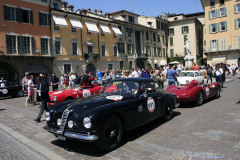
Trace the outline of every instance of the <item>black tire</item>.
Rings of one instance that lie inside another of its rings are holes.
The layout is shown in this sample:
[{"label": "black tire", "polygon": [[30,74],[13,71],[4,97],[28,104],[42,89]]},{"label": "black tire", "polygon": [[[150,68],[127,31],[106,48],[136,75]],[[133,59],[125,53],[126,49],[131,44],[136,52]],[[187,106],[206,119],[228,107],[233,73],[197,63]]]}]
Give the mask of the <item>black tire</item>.
[{"label": "black tire", "polygon": [[173,104],[170,100],[167,100],[164,104],[164,112],[163,119],[164,121],[168,121],[172,119],[173,117],[173,107],[174,109]]},{"label": "black tire", "polygon": [[216,99],[220,98],[221,94],[220,96],[221,89],[219,85],[218,88],[216,92],[215,97]]},{"label": "black tire", "polygon": [[203,103],[203,92],[200,91],[197,96],[196,100],[195,101],[195,105],[197,106],[201,106]]},{"label": "black tire", "polygon": [[18,90],[17,95],[16,93],[16,97],[24,97],[24,91],[22,90]]},{"label": "black tire", "polygon": [[104,124],[103,125],[100,129],[99,134],[99,138],[97,142],[95,143],[97,148],[102,151],[104,152],[108,152],[113,150],[117,148],[120,144],[123,136],[123,126],[121,121],[118,117],[114,116],[113,116],[106,119]]}]

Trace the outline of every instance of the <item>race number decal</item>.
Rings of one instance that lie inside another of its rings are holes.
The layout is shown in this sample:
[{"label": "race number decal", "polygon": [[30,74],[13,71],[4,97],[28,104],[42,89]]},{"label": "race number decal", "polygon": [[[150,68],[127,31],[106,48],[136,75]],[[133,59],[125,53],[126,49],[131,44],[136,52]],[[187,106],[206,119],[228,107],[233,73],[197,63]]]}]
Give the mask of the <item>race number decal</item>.
[{"label": "race number decal", "polygon": [[207,86],[206,91],[206,95],[209,96],[210,92],[210,90]]},{"label": "race number decal", "polygon": [[153,113],[155,109],[155,103],[153,99],[151,98],[153,97],[149,97],[147,101],[147,106],[150,113]]},{"label": "race number decal", "polygon": [[83,97],[87,97],[91,95],[90,91],[88,90],[83,90]]},{"label": "race number decal", "polygon": [[7,94],[8,92],[8,90],[7,89],[3,89],[2,92],[2,94]]},{"label": "race number decal", "polygon": [[112,96],[107,96],[106,99],[115,100],[113,101],[118,101],[122,100],[123,97],[122,96],[114,95]]}]

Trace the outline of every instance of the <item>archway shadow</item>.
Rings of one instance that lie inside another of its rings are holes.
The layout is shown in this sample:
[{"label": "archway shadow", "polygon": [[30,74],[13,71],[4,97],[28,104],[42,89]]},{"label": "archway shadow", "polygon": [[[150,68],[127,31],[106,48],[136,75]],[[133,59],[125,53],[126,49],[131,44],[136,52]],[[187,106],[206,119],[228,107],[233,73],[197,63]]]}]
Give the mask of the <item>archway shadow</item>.
[{"label": "archway shadow", "polygon": [[[100,151],[95,147],[94,143],[80,142],[82,141],[73,140],[69,140],[65,141],[61,140],[55,140],[51,142],[52,144],[62,148],[67,151],[81,154],[96,157],[101,157],[108,153],[105,153]],[[167,123],[160,118],[159,118],[155,120],[142,126],[137,128],[130,131],[126,131],[124,134],[121,145],[120,144],[119,148],[123,146],[129,142],[129,141],[133,141],[146,134],[161,126],[162,124]],[[181,115],[181,113],[175,111],[174,113],[174,117]]]}]

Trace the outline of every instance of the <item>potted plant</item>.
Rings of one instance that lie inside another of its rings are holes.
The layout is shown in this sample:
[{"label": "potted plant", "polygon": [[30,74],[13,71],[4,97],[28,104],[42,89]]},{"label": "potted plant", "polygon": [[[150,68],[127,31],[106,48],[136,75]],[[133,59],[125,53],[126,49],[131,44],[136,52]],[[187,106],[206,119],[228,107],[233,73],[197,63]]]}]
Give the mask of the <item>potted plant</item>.
[{"label": "potted plant", "polygon": [[95,61],[98,57],[98,55],[96,54],[92,54],[92,57]]}]

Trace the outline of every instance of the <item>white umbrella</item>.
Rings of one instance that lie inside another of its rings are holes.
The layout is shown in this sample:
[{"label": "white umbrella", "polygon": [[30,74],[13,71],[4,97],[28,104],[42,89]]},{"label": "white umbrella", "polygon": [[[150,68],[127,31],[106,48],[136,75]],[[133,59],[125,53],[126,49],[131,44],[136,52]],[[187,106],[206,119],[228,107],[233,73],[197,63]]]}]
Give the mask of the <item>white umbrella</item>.
[{"label": "white umbrella", "polygon": [[172,61],[174,62],[170,62],[169,64],[178,64],[180,62],[176,61]]}]

